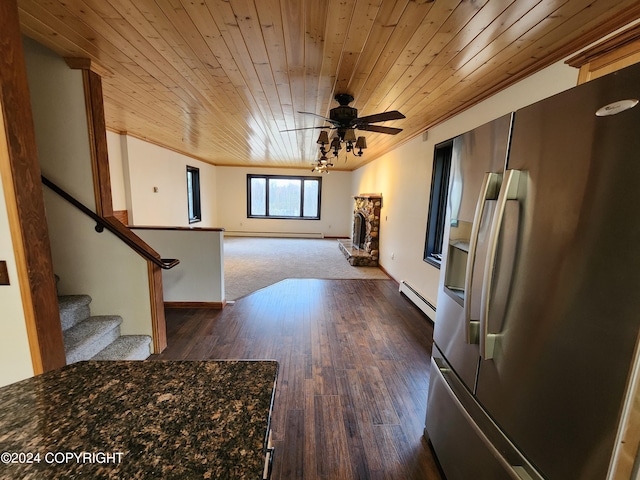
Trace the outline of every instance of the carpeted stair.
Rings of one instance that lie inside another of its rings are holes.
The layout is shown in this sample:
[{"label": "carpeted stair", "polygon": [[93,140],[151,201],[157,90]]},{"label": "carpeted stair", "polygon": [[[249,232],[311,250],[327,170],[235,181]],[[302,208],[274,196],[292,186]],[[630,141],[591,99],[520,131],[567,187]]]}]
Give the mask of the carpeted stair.
[{"label": "carpeted stair", "polygon": [[122,336],[120,332],[121,316],[91,316],[90,309],[91,298],[87,295],[67,295],[58,297],[67,363],[69,364],[84,360],[143,360],[149,357],[151,337],[143,335],[128,335]]}]

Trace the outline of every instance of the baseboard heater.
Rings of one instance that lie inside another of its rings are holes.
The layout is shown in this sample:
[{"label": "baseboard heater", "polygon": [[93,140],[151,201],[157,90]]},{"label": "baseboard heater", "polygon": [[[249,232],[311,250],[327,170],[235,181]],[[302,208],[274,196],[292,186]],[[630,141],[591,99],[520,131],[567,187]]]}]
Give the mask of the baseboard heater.
[{"label": "baseboard heater", "polygon": [[242,231],[233,231],[225,230],[224,236],[245,237],[257,237],[280,238],[309,238],[320,239],[324,238],[323,233],[318,233],[314,232],[308,233],[284,232],[264,232]]},{"label": "baseboard heater", "polygon": [[401,281],[399,285],[399,292],[403,294],[422,311],[433,321],[435,321],[436,307],[430,302],[426,299],[410,285],[406,281]]}]

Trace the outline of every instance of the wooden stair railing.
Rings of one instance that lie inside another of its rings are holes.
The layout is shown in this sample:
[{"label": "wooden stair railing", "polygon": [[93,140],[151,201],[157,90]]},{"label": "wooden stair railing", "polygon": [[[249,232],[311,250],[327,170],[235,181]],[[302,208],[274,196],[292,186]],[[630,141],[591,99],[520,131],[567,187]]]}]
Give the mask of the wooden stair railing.
[{"label": "wooden stair railing", "polygon": [[105,228],[115,235],[122,241],[144,258],[148,260],[163,269],[170,269],[180,263],[179,259],[164,259],[151,247],[120,222],[113,217],[102,217],[91,210],[79,201],[43,175],[42,178],[42,183],[91,218],[96,222],[95,231],[102,232]]}]

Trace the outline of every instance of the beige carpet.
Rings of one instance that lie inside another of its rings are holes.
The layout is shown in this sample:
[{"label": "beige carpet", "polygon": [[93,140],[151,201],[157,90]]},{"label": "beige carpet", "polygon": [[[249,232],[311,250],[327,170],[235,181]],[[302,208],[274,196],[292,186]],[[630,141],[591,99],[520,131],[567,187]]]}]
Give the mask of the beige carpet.
[{"label": "beige carpet", "polygon": [[224,265],[226,300],[235,300],[260,289],[288,278],[349,279],[389,279],[387,275],[377,267],[352,267],[339,249],[336,239],[304,239],[282,238],[240,237],[225,237],[224,241],[225,267]]}]

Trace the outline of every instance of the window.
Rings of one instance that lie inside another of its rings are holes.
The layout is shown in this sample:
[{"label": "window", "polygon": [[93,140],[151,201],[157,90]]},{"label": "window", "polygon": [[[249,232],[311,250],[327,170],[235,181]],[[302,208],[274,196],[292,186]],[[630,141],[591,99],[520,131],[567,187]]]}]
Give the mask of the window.
[{"label": "window", "polygon": [[193,223],[201,221],[202,218],[201,213],[200,188],[199,169],[191,166],[187,166],[187,181],[188,203],[188,213],[189,223]]},{"label": "window", "polygon": [[453,145],[453,141],[448,141],[435,146],[432,180],[426,236],[424,258],[425,261],[439,268],[441,263],[442,247],[445,228],[446,207],[447,203],[449,180]]},{"label": "window", "polygon": [[249,218],[309,219],[320,220],[321,179],[317,177],[310,177],[263,175],[250,175],[247,178],[247,214]]}]

